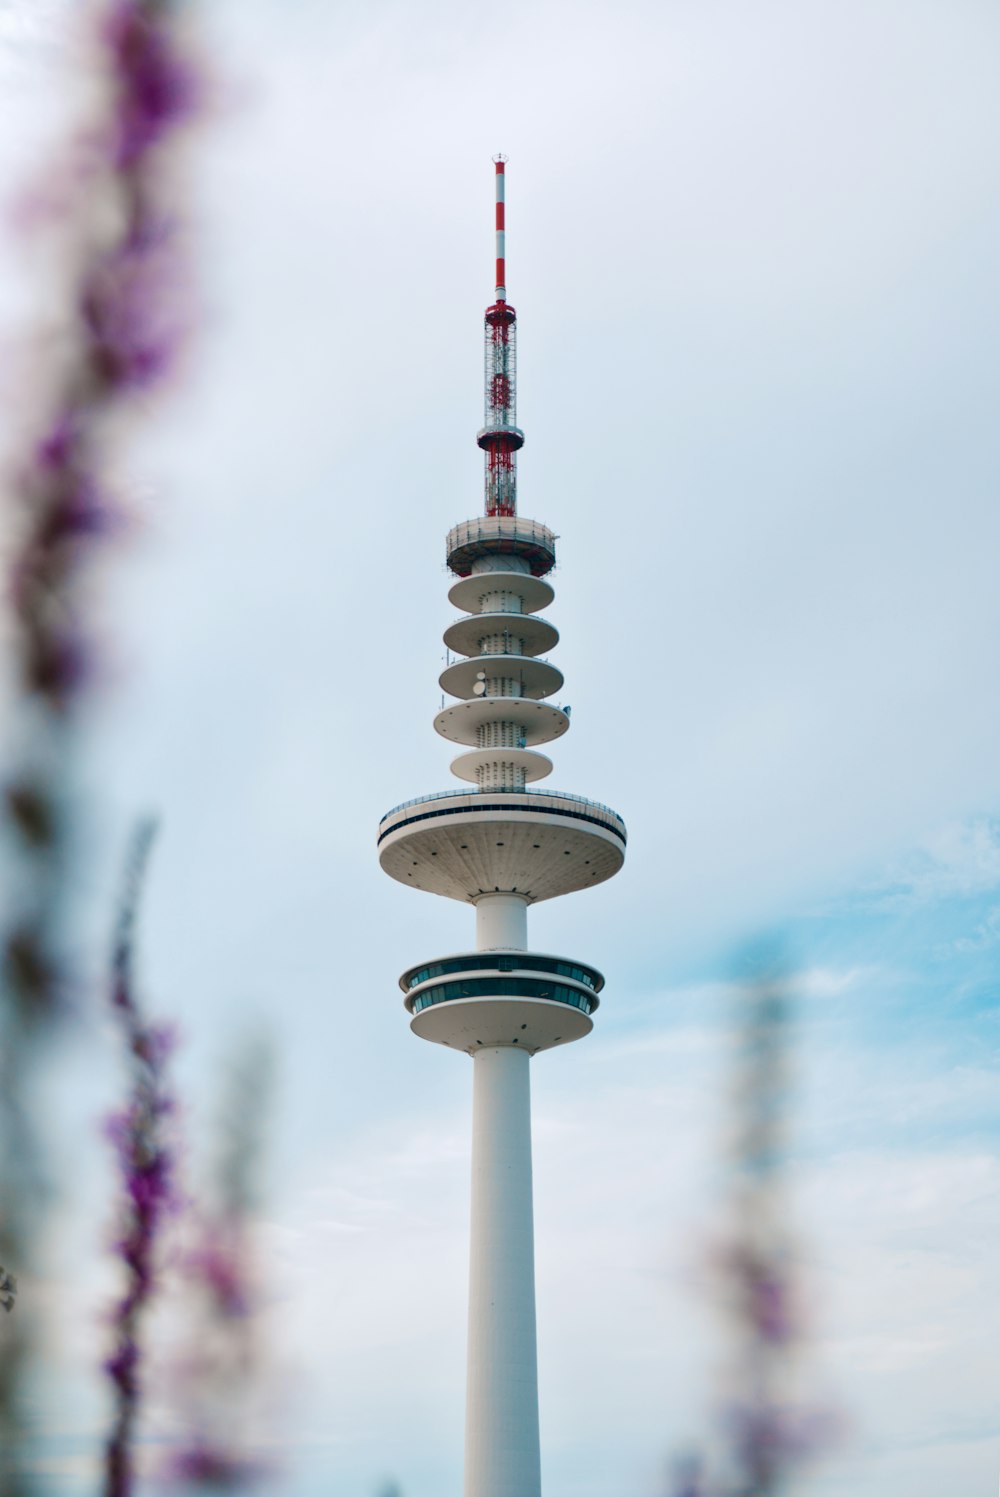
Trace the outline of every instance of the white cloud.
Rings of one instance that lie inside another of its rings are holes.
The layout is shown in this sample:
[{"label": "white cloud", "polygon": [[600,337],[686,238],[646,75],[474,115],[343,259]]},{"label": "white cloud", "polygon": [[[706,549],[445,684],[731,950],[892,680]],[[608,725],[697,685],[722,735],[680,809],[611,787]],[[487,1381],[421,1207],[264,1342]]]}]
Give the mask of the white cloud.
[{"label": "white cloud", "polygon": [[969,820],[950,822],[940,828],[902,862],[889,869],[872,891],[879,903],[890,909],[901,909],[951,898],[961,898],[990,892],[1000,886],[1000,819],[980,815]]},{"label": "white cloud", "polygon": [[970,937],[960,938],[955,941],[955,949],[966,954],[989,949],[1000,940],[1000,906],[994,906],[987,913],[986,917],[978,924]]}]

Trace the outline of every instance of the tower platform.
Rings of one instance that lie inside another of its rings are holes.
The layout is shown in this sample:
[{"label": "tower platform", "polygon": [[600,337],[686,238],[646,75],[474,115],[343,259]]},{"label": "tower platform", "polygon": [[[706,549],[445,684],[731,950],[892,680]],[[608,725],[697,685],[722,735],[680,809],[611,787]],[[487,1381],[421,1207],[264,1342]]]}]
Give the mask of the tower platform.
[{"label": "tower platform", "polygon": [[444,707],[434,719],[434,728],[445,740],[477,747],[481,730],[511,720],[515,722],[519,730],[518,746],[530,747],[561,737],[569,728],[570,718],[562,709],[537,699],[523,698],[517,699],[480,696]]},{"label": "tower platform", "polygon": [[527,789],[516,791],[443,792],[402,804],[382,818],[379,831],[379,861],[385,873],[412,887],[473,904],[484,894],[513,892],[533,903],[596,885],[618,873],[624,861],[627,836],[623,819],[609,808],[585,798],[556,791]]},{"label": "tower platform", "polygon": [[475,572],[463,577],[451,586],[447,597],[454,607],[464,610],[467,614],[482,611],[493,598],[507,597],[516,599],[516,607],[524,615],[532,614],[549,606],[555,597],[554,588],[547,582],[527,571],[505,570],[502,555],[489,569]]},{"label": "tower platform", "polygon": [[474,1055],[477,1048],[501,1045],[517,1045],[531,1054],[583,1037],[593,1027],[590,1015],[599,1005],[598,993],[605,980],[596,969],[567,959],[511,949],[460,954],[438,959],[408,970],[400,979],[413,1030],[418,1036]]},{"label": "tower platform", "polygon": [[439,683],[444,691],[450,695],[465,699],[473,698],[477,682],[484,682],[486,691],[504,699],[509,710],[518,700],[545,698],[559,690],[565,682],[562,673],[548,662],[532,656],[503,652],[495,652],[459,661],[446,668],[439,677]]},{"label": "tower platform", "polygon": [[515,516],[488,515],[459,523],[449,532],[446,543],[447,566],[458,575],[464,577],[473,571],[475,563],[501,558],[510,558],[522,561],[533,576],[544,576],[555,564],[555,535],[551,530],[535,521]]},{"label": "tower platform", "polygon": [[[519,611],[505,610],[469,614],[450,625],[444,633],[444,644],[453,652],[467,656],[477,656],[487,651],[498,653],[511,653],[535,657],[555,647],[559,639],[558,630],[547,620]],[[520,648],[511,650],[513,644]]]}]

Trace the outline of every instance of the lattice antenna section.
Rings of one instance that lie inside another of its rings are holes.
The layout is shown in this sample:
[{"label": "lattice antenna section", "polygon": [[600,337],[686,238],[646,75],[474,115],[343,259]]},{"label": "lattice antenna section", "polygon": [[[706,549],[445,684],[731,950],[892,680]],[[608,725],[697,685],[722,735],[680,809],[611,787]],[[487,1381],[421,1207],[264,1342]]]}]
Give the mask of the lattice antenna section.
[{"label": "lattice antenna section", "polygon": [[505,280],[505,163],[502,157],[495,161],[496,203],[496,301],[486,310],[484,328],[484,426],[477,436],[477,443],[485,452],[485,512],[487,516],[516,516],[516,454],[524,441],[523,432],[517,427],[516,404],[516,311],[507,303]]}]

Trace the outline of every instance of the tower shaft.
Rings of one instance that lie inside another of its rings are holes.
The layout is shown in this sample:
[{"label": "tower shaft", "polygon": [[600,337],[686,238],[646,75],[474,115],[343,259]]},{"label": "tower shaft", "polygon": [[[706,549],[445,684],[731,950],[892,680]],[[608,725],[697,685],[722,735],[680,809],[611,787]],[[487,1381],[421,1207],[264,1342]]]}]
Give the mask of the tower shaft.
[{"label": "tower shaft", "polygon": [[479,1050],[474,1057],[471,1219],[464,1497],[541,1497],[534,1276],[529,1053],[508,1045]]},{"label": "tower shaft", "polygon": [[[464,1497],[540,1497],[540,1463],[534,1275],[529,1051],[510,1045],[478,1049],[473,1059],[473,1129],[471,1183],[468,1351]],[[527,946],[527,904],[514,894],[493,894],[477,901],[477,951],[525,951]]]}]

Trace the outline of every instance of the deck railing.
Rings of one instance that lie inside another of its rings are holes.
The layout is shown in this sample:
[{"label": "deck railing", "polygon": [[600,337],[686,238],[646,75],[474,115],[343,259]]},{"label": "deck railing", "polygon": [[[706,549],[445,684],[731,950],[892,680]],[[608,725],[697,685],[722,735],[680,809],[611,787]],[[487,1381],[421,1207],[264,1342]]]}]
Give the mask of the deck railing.
[{"label": "deck railing", "polygon": [[623,818],[609,806],[573,793],[529,787],[509,789],[471,787],[450,791],[436,792],[410,799],[394,807],[380,819],[380,826],[397,814],[416,805],[444,799],[471,798],[482,796],[489,798],[499,795],[514,795],[524,797],[536,797],[559,801],[568,801],[601,811],[619,824],[624,830],[625,824]]}]

